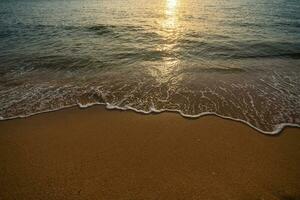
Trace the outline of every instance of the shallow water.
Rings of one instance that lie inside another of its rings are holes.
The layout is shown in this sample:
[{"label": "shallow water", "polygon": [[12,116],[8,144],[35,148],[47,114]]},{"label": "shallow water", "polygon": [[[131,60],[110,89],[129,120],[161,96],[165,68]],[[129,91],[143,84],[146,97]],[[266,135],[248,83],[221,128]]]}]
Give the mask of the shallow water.
[{"label": "shallow water", "polygon": [[177,111],[185,116],[196,117],[205,114],[214,114],[242,121],[265,133],[276,133],[285,125],[300,126],[300,2],[296,0],[161,0],[56,0],[52,1],[40,0],[5,0],[0,3],[0,118],[5,119],[31,115],[36,113],[54,110],[75,105],[84,107],[95,104],[106,104],[109,108],[132,109],[142,112]]}]

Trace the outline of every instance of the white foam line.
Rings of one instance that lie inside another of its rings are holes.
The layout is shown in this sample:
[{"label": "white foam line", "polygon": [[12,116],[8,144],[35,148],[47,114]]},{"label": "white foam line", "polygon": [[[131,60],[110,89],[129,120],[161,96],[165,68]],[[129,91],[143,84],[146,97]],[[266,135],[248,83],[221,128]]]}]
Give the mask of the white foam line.
[{"label": "white foam line", "polygon": [[264,131],[256,127],[250,123],[241,119],[234,118],[227,116],[222,115],[214,112],[203,112],[199,114],[195,115],[190,115],[186,114],[179,110],[173,109],[162,109],[158,110],[153,107],[148,111],[140,110],[130,106],[126,106],[122,107],[115,105],[113,105],[108,103],[104,103],[96,102],[98,103],[94,103],[82,104],[80,103],[51,110],[48,110],[34,113],[26,115],[14,116],[15,117],[4,118],[0,115],[0,121],[15,119],[20,118],[24,118],[39,114],[52,112],[60,110],[77,106],[84,109],[95,105],[105,105],[107,109],[112,110],[114,109],[126,111],[127,110],[131,110],[136,112],[139,113],[147,114],[156,113],[171,112],[178,113],[182,116],[188,118],[198,118],[203,116],[212,115],[222,118],[244,123],[257,131],[264,134],[270,135],[274,135],[278,134],[286,127],[295,127],[300,128],[300,124],[284,123],[283,123],[276,125],[276,130],[272,131]]},{"label": "white foam line", "polygon": [[64,106],[62,107],[50,110],[47,110],[38,112],[32,113],[25,115],[21,115],[10,117],[5,118],[1,116],[0,117],[0,121],[10,120],[15,119],[21,118],[25,118],[40,114],[53,112],[58,111],[60,110],[69,108],[77,106],[76,104],[74,105]]},{"label": "white foam line", "polygon": [[105,104],[110,106],[106,108],[110,109],[128,110],[132,110],[139,113],[148,114],[152,113],[173,112],[179,113],[181,116],[189,118],[198,118],[203,116],[212,115],[220,117],[220,118],[227,119],[244,123],[251,127],[259,132],[270,135],[274,135],[279,133],[286,127],[296,127],[300,128],[300,125],[298,124],[287,123],[283,123],[276,125],[276,130],[270,132],[268,131],[264,131],[256,127],[250,123],[246,121],[239,119],[226,116],[213,112],[203,112],[199,114],[195,115],[190,115],[186,114],[179,110],[173,109],[164,109],[158,110],[154,108],[151,108],[150,111],[145,111],[141,110],[128,106],[123,107],[108,105],[110,104]]}]

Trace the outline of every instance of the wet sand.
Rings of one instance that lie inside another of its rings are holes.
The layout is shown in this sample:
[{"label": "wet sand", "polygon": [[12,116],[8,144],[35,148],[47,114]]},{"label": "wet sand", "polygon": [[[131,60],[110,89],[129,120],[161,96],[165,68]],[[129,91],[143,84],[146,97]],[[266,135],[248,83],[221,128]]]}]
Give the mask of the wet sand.
[{"label": "wet sand", "polygon": [[41,114],[22,119],[17,119],[0,122],[0,199],[6,200],[15,199],[21,200],[54,199],[98,199],[119,200],[196,199],[207,200],[240,199],[244,200],[261,199],[281,199],[285,200],[300,199],[300,128],[286,128],[280,135],[274,136],[264,135],[241,123],[223,119],[213,116],[208,116],[193,120],[184,118],[177,114],[171,113],[144,115],[128,111],[107,110],[102,106],[95,106],[87,109],[72,108],[54,112]]}]

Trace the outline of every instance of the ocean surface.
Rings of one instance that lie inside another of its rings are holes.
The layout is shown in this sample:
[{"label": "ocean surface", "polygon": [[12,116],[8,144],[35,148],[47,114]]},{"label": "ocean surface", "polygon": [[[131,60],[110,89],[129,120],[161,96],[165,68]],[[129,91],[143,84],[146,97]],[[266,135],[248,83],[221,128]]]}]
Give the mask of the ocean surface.
[{"label": "ocean surface", "polygon": [[85,107],[97,104],[105,104],[108,108],[129,109],[146,113],[166,111],[175,111],[186,117],[198,117],[207,113],[244,122],[262,132],[271,134],[278,133],[285,125],[300,126],[300,0],[294,0],[0,0],[0,116],[2,120],[26,116],[77,105]]}]

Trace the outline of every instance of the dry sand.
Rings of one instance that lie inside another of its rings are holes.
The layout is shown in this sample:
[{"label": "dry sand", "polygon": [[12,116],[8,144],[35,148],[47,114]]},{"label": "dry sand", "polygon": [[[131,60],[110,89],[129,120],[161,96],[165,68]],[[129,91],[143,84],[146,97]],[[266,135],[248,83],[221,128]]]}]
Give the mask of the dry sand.
[{"label": "dry sand", "polygon": [[270,136],[264,135],[243,124],[236,122],[212,116],[208,116],[193,120],[186,119],[177,114],[171,113],[144,115],[128,111],[108,111],[101,106],[95,106],[84,110],[75,108],[49,113],[41,114],[27,118],[4,121],[0,122],[0,199],[6,200],[15,199],[38,200],[67,199],[142,200],[209,199],[213,200],[234,199],[250,200],[255,199],[281,199],[285,200],[300,199],[300,129],[294,128],[286,128],[279,136]]}]

